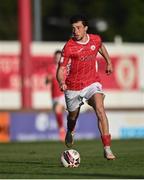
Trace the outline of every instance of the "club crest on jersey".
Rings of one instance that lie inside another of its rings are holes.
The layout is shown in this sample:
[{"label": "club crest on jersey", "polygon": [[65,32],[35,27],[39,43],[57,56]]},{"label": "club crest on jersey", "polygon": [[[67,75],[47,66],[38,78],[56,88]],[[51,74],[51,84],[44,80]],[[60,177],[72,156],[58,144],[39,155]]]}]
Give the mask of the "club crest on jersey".
[{"label": "club crest on jersey", "polygon": [[90,49],[93,51],[96,49],[95,45],[91,45]]}]

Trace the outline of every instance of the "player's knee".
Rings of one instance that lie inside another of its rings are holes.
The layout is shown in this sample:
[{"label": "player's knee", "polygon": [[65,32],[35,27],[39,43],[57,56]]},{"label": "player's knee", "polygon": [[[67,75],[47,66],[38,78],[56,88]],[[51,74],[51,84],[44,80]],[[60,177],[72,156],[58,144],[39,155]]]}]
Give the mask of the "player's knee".
[{"label": "player's knee", "polygon": [[72,116],[68,115],[68,119],[72,121],[76,121],[77,117],[74,115],[70,115]]},{"label": "player's knee", "polygon": [[68,117],[68,119],[72,121],[76,121],[76,118],[74,117]]}]

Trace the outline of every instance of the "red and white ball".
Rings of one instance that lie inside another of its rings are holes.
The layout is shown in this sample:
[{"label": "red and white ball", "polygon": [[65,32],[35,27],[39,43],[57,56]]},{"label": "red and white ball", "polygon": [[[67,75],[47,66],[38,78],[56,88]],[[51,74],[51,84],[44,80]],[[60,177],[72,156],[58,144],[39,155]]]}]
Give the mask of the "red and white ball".
[{"label": "red and white ball", "polygon": [[70,150],[65,150],[61,155],[61,162],[64,167],[76,168],[77,167],[80,165],[80,156],[79,152],[73,149],[68,149]]}]

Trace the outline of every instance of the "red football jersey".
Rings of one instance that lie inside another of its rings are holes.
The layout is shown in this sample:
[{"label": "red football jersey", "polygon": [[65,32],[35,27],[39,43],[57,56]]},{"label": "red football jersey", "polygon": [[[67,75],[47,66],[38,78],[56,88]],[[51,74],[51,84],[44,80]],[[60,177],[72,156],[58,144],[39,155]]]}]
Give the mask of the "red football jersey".
[{"label": "red football jersey", "polygon": [[95,82],[100,82],[100,79],[97,71],[96,70],[96,58],[98,51],[102,44],[100,36],[91,34],[88,34],[88,41],[84,43],[79,43],[81,42],[76,41],[72,38],[66,43],[64,47],[62,52],[62,56],[60,62],[59,62],[61,67],[62,66],[66,67],[67,70],[66,83],[68,90],[80,90],[86,87]]},{"label": "red football jersey", "polygon": [[63,93],[60,89],[59,86],[59,85],[56,78],[56,65],[54,65],[51,69],[51,73],[50,73],[52,76],[52,97],[55,98],[59,97],[64,94]]}]

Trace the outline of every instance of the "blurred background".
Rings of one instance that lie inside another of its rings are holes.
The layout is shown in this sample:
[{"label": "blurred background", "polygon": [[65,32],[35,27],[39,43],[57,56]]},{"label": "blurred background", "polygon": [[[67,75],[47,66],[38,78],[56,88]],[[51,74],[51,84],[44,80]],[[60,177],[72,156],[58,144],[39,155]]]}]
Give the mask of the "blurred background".
[{"label": "blurred background", "polygon": [[[69,38],[71,31],[69,24],[69,17],[74,14],[83,13],[87,15],[89,19],[90,31],[93,33],[98,33],[102,35],[104,41],[109,42],[113,42],[116,35],[120,35],[124,42],[144,42],[143,32],[144,26],[144,10],[143,12],[144,2],[141,0],[126,0],[128,1],[120,0],[109,0],[111,1],[103,0],[70,0],[66,1],[62,0],[59,1],[55,0],[30,0],[31,16],[31,26],[32,40],[49,41],[65,41]],[[2,0],[0,7],[0,20],[1,24],[0,29],[0,40],[9,41],[15,41],[19,39],[18,30],[18,20],[19,16],[18,7],[18,0],[13,0],[12,2],[9,0]],[[25,12],[27,11],[25,8]]]},{"label": "blurred background", "polygon": [[[144,62],[144,38],[143,34],[144,26],[144,0],[86,0],[21,0],[1,0],[0,9],[0,142],[21,141],[54,140],[58,140],[58,133],[56,121],[52,109],[52,104],[51,89],[50,85],[45,86],[45,78],[51,69],[53,63],[53,53],[58,49],[62,49],[65,43],[71,35],[71,29],[69,23],[69,18],[74,14],[82,13],[86,14],[89,19],[89,33],[95,33],[100,35],[107,48],[114,65],[114,72],[111,77],[107,77],[104,73],[104,62],[102,57],[98,56],[98,61],[99,73],[101,74],[103,86],[106,96],[105,101],[105,105],[110,125],[110,131],[114,139],[133,138],[144,138],[144,80],[143,76]],[[86,104],[82,108],[79,120],[77,126],[77,130],[76,139],[91,139],[99,136],[94,114],[90,108]],[[89,119],[91,125],[87,126],[87,119]],[[64,116],[66,125],[66,113]]]}]

